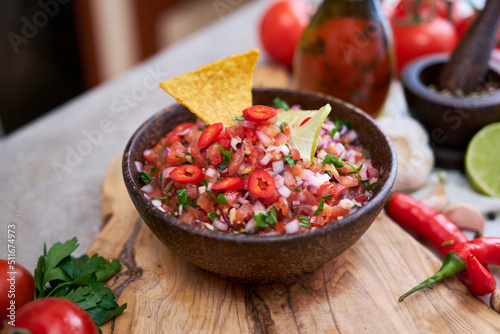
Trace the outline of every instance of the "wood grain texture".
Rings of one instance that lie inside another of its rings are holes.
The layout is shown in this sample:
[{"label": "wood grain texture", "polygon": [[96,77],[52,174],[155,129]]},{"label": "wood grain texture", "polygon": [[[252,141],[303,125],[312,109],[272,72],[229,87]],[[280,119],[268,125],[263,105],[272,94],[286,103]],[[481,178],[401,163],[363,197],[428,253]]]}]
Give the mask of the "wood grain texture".
[{"label": "wood grain texture", "polygon": [[384,215],[380,215],[363,237],[345,253],[316,272],[284,282],[265,285],[246,285],[218,278],[187,263],[163,245],[139,218],[126,192],[120,172],[120,159],[115,159],[111,165],[103,185],[103,217],[107,222],[99,236],[89,249],[88,253],[98,252],[108,258],[120,258],[123,265],[121,273],[108,283],[119,298],[119,303],[128,303],[128,308],[118,318],[102,327],[103,333],[359,333],[500,333],[500,315],[470,294],[457,279],[450,279],[415,294],[401,303],[397,303],[398,296],[437,270],[440,265],[440,260]]}]

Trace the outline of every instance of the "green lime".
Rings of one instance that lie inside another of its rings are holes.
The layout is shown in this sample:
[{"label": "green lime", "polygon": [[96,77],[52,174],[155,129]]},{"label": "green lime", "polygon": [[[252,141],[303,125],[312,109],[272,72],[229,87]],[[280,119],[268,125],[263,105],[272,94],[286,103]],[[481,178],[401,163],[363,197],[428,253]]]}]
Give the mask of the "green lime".
[{"label": "green lime", "polygon": [[310,163],[313,161],[317,146],[317,141],[320,129],[323,123],[331,111],[331,106],[328,104],[317,110],[295,110],[278,113],[277,117],[280,122],[286,122],[290,128],[290,135],[294,148],[298,150],[303,161]]},{"label": "green lime", "polygon": [[469,143],[466,151],[465,162],[465,166],[466,172],[473,185],[481,192],[491,196],[500,197],[500,173],[498,173],[498,167],[500,164],[500,122],[496,122],[488,125],[484,127],[477,133],[473,137]]}]

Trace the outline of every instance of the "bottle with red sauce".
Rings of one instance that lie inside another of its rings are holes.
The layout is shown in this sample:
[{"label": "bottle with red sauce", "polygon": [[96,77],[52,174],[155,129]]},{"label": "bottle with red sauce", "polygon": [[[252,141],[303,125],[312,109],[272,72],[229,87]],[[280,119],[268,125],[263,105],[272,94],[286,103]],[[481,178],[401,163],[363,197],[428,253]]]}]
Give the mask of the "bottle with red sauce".
[{"label": "bottle with red sauce", "polygon": [[394,72],[394,53],[390,27],[383,13],[379,0],[324,0],[301,37],[298,48],[295,54],[293,70],[294,88],[320,92],[337,97],[353,104],[375,117],[379,114],[386,99]]}]

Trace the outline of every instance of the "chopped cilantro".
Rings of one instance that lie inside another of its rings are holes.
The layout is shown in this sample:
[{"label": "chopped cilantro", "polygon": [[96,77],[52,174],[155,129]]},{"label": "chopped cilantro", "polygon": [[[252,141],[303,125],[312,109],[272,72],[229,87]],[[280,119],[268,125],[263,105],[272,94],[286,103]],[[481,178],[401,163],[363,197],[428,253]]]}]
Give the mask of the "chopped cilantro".
[{"label": "chopped cilantro", "polygon": [[339,168],[344,167],[344,163],[337,157],[328,153],[327,154],[322,162],[323,166],[325,164],[332,164],[337,168]]},{"label": "chopped cilantro", "polygon": [[330,136],[333,137],[334,137],[335,133],[337,133],[338,129],[337,128],[333,128],[330,133]]},{"label": "chopped cilantro", "polygon": [[153,197],[153,199],[163,200],[167,200],[170,198],[166,196],[162,197]]},{"label": "chopped cilantro", "polygon": [[244,121],[246,120],[244,116],[236,116],[230,115],[234,122],[235,121]]},{"label": "chopped cilantro", "polygon": [[318,208],[314,213],[313,216],[315,216],[321,213],[323,210],[325,202],[326,201],[322,198],[320,201]]},{"label": "chopped cilantro", "polygon": [[172,187],[172,185],[170,185],[162,192],[165,194],[167,194],[169,192]]},{"label": "chopped cilantro", "polygon": [[273,102],[277,108],[280,108],[286,111],[287,111],[291,108],[290,107],[287,102],[286,102],[280,98],[279,97],[275,97],[273,100]]},{"label": "chopped cilantro", "polygon": [[353,167],[353,171],[345,173],[346,174],[355,174],[359,173],[359,172],[362,168],[363,167],[364,159],[363,160],[360,165],[360,166],[356,168],[355,166],[348,162],[345,163],[350,166],[352,169]]},{"label": "chopped cilantro", "polygon": [[286,122],[282,122],[280,125],[280,129],[281,133],[284,133],[285,129],[286,126],[287,128],[288,124]]},{"label": "chopped cilantro", "polygon": [[331,199],[332,198],[332,194],[330,194],[322,196],[322,199]]},{"label": "chopped cilantro", "polygon": [[152,173],[145,171],[140,171],[139,173],[140,177],[144,183],[149,184],[153,183],[152,182],[153,176],[152,178]]},{"label": "chopped cilantro", "polygon": [[287,164],[291,167],[293,167],[295,163],[297,163],[298,160],[292,159],[291,156],[292,153],[288,145],[289,144],[285,145],[288,147],[290,151],[289,154],[283,156],[286,164]]},{"label": "chopped cilantro", "polygon": [[298,219],[300,221],[299,225],[305,227],[311,227],[311,225],[310,224],[307,216],[299,216]]},{"label": "chopped cilantro", "polygon": [[179,189],[178,191],[177,189],[177,194],[179,202],[178,205],[189,205],[193,207],[196,207],[196,203],[191,201],[189,201],[186,189]]},{"label": "chopped cilantro", "polygon": [[[196,165],[195,159],[193,155],[188,151],[185,151],[186,156],[189,156],[191,158],[191,162],[192,164]],[[188,161],[190,160],[188,159],[187,159]]]},{"label": "chopped cilantro", "polygon": [[339,119],[336,119],[332,122],[334,122],[336,128],[339,129],[340,129],[341,126],[344,125],[348,128],[352,127],[351,126],[351,121]]},{"label": "chopped cilantro", "polygon": [[223,158],[223,162],[217,167],[217,171],[220,172],[228,166],[231,160],[231,152],[225,149],[219,144],[218,145],[221,151]]},{"label": "chopped cilantro", "polygon": [[207,215],[208,218],[212,221],[216,220],[214,219],[219,219],[220,217],[212,212],[209,212]]},{"label": "chopped cilantro", "polygon": [[225,197],[222,193],[220,194],[218,194],[215,198],[217,202],[224,205],[228,205],[227,199]]},{"label": "chopped cilantro", "polygon": [[275,226],[278,222],[277,217],[277,213],[275,208],[274,206],[269,210],[268,214],[262,213],[262,212],[254,216],[253,218],[256,222],[257,223],[257,227],[261,228],[265,228],[269,226]]}]

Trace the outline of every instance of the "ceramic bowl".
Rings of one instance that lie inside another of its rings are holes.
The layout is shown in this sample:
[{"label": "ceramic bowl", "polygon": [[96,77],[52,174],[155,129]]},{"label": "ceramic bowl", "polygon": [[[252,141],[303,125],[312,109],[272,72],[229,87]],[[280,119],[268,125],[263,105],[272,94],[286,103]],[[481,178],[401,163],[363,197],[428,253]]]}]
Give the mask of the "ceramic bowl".
[{"label": "ceramic bowl", "polygon": [[151,141],[156,141],[174,128],[178,124],[196,119],[183,105],[175,104],[157,113],[143,124],[132,136],[125,150],[123,158],[123,174],[127,190],[141,217],[157,238],[173,251],[190,263],[221,277],[247,283],[265,283],[288,279],[317,269],[327,262],[332,260],[352,246],[366,231],[382,209],[388,197],[396,176],[396,157],[394,149],[389,139],[376,125],[372,118],[354,106],[335,98],[314,93],[277,89],[254,89],[253,94],[253,103],[271,105],[274,98],[279,97],[291,105],[298,104],[305,109],[317,109],[330,102],[332,108],[331,117],[350,120],[354,129],[358,131],[361,142],[372,146],[370,150],[374,165],[384,170],[375,189],[376,195],[365,207],[335,223],[298,234],[277,236],[233,235],[192,226],[158,210],[145,198],[140,190],[143,184],[139,177],[134,161],[143,161],[142,152],[150,146]]},{"label": "ceramic bowl", "polygon": [[[484,126],[490,123],[500,121],[500,90],[481,97],[469,97],[447,96],[429,89],[429,85],[435,84],[441,68],[449,60],[449,56],[442,54],[420,57],[408,64],[403,70],[401,79],[410,113],[416,119],[425,127],[429,134],[436,158],[436,165],[446,168],[463,168],[463,161],[466,148],[472,136]],[[500,72],[490,64],[490,70],[486,78],[490,82],[500,85]]]}]

